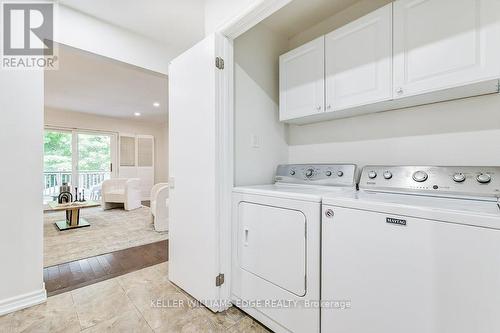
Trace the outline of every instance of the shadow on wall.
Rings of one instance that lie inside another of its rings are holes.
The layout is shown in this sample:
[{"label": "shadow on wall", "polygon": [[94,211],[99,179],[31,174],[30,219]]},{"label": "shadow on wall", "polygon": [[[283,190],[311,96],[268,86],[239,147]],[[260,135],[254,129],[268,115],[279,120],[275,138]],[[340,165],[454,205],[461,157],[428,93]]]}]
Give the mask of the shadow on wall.
[{"label": "shadow on wall", "polygon": [[289,131],[289,145],[316,144],[334,142],[342,142],[371,140],[415,136],[421,136],[450,133],[471,132],[496,129],[500,129],[500,94],[474,97],[458,100],[438,103],[398,110],[387,111],[378,113],[299,126],[290,124]]}]

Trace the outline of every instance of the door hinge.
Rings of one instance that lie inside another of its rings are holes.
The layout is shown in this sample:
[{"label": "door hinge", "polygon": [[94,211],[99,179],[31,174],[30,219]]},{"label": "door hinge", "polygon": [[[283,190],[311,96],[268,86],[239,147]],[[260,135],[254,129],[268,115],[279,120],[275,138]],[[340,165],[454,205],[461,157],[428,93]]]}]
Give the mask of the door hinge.
[{"label": "door hinge", "polygon": [[216,57],[215,62],[216,69],[217,68],[222,70],[223,68],[224,70],[224,60],[220,57]]},{"label": "door hinge", "polygon": [[222,274],[219,274],[216,278],[216,285],[217,287],[221,286],[224,282],[224,274],[220,273]]}]

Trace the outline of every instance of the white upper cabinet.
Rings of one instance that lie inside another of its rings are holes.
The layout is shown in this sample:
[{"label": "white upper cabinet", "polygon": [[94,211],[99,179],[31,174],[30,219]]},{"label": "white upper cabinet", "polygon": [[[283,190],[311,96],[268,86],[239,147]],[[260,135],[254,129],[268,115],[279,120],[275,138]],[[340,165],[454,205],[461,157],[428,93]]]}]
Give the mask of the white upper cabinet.
[{"label": "white upper cabinet", "polygon": [[498,78],[500,74],[500,0],[399,0],[394,3],[394,97],[399,98],[470,84],[481,81]]},{"label": "white upper cabinet", "polygon": [[334,111],[392,99],[392,78],[392,4],[389,4],[361,18],[326,35],[325,42],[326,90],[326,111]]},{"label": "white upper cabinet", "polygon": [[324,111],[324,36],[323,36],[285,54],[280,57],[280,121],[297,118],[320,113]]}]

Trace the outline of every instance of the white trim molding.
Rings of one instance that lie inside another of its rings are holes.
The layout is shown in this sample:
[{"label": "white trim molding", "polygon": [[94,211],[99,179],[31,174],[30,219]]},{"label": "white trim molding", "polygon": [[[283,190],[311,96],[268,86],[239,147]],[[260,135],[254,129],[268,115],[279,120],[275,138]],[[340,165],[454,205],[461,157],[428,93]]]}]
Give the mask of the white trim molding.
[{"label": "white trim molding", "polygon": [[16,311],[33,306],[46,302],[47,296],[45,286],[44,284],[42,289],[29,293],[9,298],[4,300],[0,300],[0,316]]},{"label": "white trim molding", "polygon": [[292,1],[293,0],[261,0],[256,2],[240,14],[224,24],[218,30],[218,32],[230,39],[234,39],[247,31]]}]

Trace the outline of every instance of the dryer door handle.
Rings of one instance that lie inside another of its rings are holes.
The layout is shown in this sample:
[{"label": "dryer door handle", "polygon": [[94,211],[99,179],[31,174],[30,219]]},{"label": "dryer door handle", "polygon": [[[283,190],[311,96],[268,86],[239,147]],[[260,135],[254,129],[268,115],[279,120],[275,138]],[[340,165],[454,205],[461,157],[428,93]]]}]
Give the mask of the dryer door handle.
[{"label": "dryer door handle", "polygon": [[245,227],[244,230],[244,246],[247,247],[248,245],[249,230],[248,227]]}]

